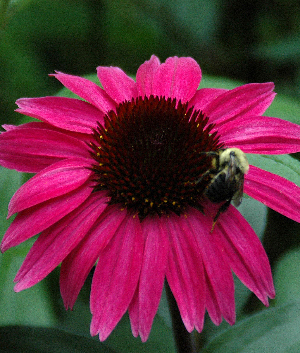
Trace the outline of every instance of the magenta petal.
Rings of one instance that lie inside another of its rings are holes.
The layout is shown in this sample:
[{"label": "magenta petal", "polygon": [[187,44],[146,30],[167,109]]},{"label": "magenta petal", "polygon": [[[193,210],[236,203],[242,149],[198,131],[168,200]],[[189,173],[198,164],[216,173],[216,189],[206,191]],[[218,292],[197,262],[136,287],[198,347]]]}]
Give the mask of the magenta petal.
[{"label": "magenta petal", "polygon": [[219,129],[221,125],[226,124],[231,121],[235,121],[236,117],[262,115],[274,99],[275,95],[273,91],[274,87],[274,83],[255,83],[244,85],[228,91],[220,95],[205,107],[204,113],[210,118],[210,121],[216,124],[216,129]]},{"label": "magenta petal", "polygon": [[149,61],[147,61],[143,64],[141,65],[137,71],[136,78],[136,83],[138,92],[138,96],[145,96],[149,97],[153,92],[153,82],[155,75],[155,74],[158,69],[160,65],[160,61],[159,60],[156,56],[152,55]]},{"label": "magenta petal", "polygon": [[[150,332],[153,320],[158,308],[163,288],[169,249],[169,241],[167,233],[161,218],[155,217],[156,218],[146,219],[142,222],[142,229],[146,240],[139,283],[138,288],[138,311],[139,315],[138,322],[138,331],[143,342],[147,340]],[[129,307],[129,313],[131,318],[131,312]]]},{"label": "magenta petal", "polygon": [[[10,124],[3,124],[2,127],[5,131],[13,130],[13,129],[18,127],[18,126]],[[2,134],[2,131],[1,132]]]},{"label": "magenta petal", "polygon": [[217,239],[217,243],[227,262],[238,277],[267,307],[268,304],[268,296],[273,299],[275,295],[270,265],[264,249],[259,239],[251,227],[240,213],[231,205],[229,210],[220,217],[214,231],[214,233]]},{"label": "magenta petal", "polygon": [[206,272],[205,271],[206,289],[206,303],[205,303],[207,311],[213,323],[217,326],[221,324],[222,320],[222,313],[217,295],[217,294],[214,288],[211,280]]},{"label": "magenta petal", "polygon": [[298,152],[300,149],[300,126],[284,120],[277,118],[262,116],[251,116],[240,118],[221,126],[218,130],[222,141],[229,147],[233,146],[241,149],[246,153],[273,154],[285,154]]},{"label": "magenta petal", "polygon": [[[187,220],[190,228],[190,232],[193,232],[197,241],[199,250],[201,253],[208,283],[208,289],[210,293],[207,297],[206,303],[208,311],[212,319],[216,324],[220,323],[221,314],[229,324],[235,323],[235,311],[234,288],[234,283],[230,268],[221,251],[219,250],[214,232],[210,234],[211,226],[211,219],[203,214],[196,210],[192,209],[189,213]],[[210,310],[212,307],[211,299],[214,299],[215,303],[214,310]],[[219,313],[214,311],[219,308]]]},{"label": "magenta petal", "polygon": [[104,114],[97,109],[97,108],[90,104],[81,100],[62,97],[42,97],[40,98],[23,98],[15,101],[19,108],[16,111],[23,114],[39,119],[52,125],[66,130],[89,134],[92,133],[92,128],[97,128],[97,122],[102,123]]},{"label": "magenta petal", "polygon": [[66,215],[74,210],[88,198],[92,191],[91,183],[86,183],[80,187],[80,188],[58,197],[44,202],[20,212],[16,217],[8,229],[3,238],[1,245],[1,251],[3,252],[10,248],[19,244],[49,227],[61,219]]},{"label": "magenta petal", "polygon": [[228,91],[227,89],[206,88],[202,88],[202,89],[197,90],[195,94],[189,102],[189,106],[193,106],[197,110],[205,111],[206,106],[212,102],[210,101],[212,101],[222,94]]},{"label": "magenta petal", "polygon": [[120,68],[116,67],[105,67],[99,66],[97,70],[98,77],[102,85],[109,96],[118,104],[125,101],[129,101],[133,98],[137,97],[137,90],[135,81],[124,73]]},{"label": "magenta petal", "polygon": [[300,188],[295,184],[284,178],[251,165],[249,172],[245,177],[244,190],[245,193],[285,216],[294,220],[300,223],[300,216],[299,212],[300,206]]},{"label": "magenta petal", "polygon": [[153,90],[152,94],[154,95],[175,98],[184,102],[190,100],[196,92],[201,80],[201,69],[195,60],[191,58],[177,57],[172,57],[167,59],[165,63],[161,64],[158,70],[154,74],[153,82],[152,86]]},{"label": "magenta petal", "polygon": [[130,320],[131,327],[132,333],[134,337],[138,337],[139,333],[140,321],[139,308],[140,310],[139,299],[139,287],[137,286],[136,290],[133,297],[131,301],[128,309]]},{"label": "magenta petal", "polygon": [[115,109],[115,104],[108,95],[101,87],[89,80],[81,77],[66,74],[58,72],[58,73],[51,75],[55,77],[67,88],[80,97],[92,104],[96,107],[102,112],[106,114],[109,111]]},{"label": "magenta petal", "polygon": [[167,272],[167,279],[178,306],[182,319],[187,330],[190,332],[195,328],[200,332],[202,329],[204,320],[206,288],[204,276],[203,265],[200,252],[193,232],[189,226],[188,220],[183,217],[178,218],[176,216],[166,219],[170,240],[170,247]]},{"label": "magenta petal", "polygon": [[[93,226],[74,250],[66,257],[62,263],[60,277],[60,285],[61,293],[66,309],[72,308],[88,274],[96,262],[100,252],[107,244],[115,233],[121,223],[126,216],[126,211],[121,211],[115,206],[109,206],[99,217]],[[99,198],[99,194],[95,192],[95,198]],[[107,199],[102,201],[107,203]]]},{"label": "magenta petal", "polygon": [[82,204],[78,208],[44,231],[38,238],[32,247],[15,278],[15,282],[18,282],[14,288],[17,292],[30,287],[37,283],[49,274],[53,269],[59,265],[62,261],[81,240],[92,226],[103,211],[107,206],[105,197],[100,197],[99,193],[92,195]]},{"label": "magenta petal", "polygon": [[19,188],[17,192],[13,196],[9,204],[8,211],[9,209],[8,217],[17,212],[23,211],[25,209],[53,198],[60,196],[78,188],[88,180],[92,173],[92,171],[87,167],[90,167],[90,161],[85,159],[67,159],[53,164],[37,174]]},{"label": "magenta petal", "polygon": [[90,158],[89,152],[85,142],[79,140],[66,133],[59,131],[47,124],[43,123],[34,122],[21,125],[0,134],[0,164],[6,168],[15,169],[23,172],[36,173],[54,163],[66,158]]},{"label": "magenta petal", "polygon": [[144,241],[140,224],[138,217],[128,216],[120,226],[111,241],[101,253],[99,259],[93,278],[91,293],[91,311],[93,315],[90,332],[93,336],[99,333],[99,337],[101,341],[105,340],[117,324],[128,308],[137,287],[141,268],[144,245]]}]

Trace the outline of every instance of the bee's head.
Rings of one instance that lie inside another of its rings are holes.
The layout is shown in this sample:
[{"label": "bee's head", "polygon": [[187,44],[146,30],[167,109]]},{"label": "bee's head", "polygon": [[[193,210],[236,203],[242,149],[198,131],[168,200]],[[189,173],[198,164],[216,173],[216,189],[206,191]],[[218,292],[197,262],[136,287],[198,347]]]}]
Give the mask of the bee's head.
[{"label": "bee's head", "polygon": [[220,166],[233,165],[237,168],[239,169],[242,174],[247,174],[249,170],[249,163],[246,156],[244,152],[237,148],[228,148],[226,149],[221,151],[219,159]]}]

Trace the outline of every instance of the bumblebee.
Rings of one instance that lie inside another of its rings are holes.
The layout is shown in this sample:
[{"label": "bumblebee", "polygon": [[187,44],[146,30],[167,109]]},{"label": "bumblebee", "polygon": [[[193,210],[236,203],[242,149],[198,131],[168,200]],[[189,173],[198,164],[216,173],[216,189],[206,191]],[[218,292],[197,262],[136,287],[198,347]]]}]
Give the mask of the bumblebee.
[{"label": "bumblebee", "polygon": [[212,156],[212,168],[201,177],[201,180],[208,175],[212,178],[210,181],[204,192],[204,193],[211,202],[216,203],[224,202],[219,209],[213,220],[212,231],[220,214],[226,211],[232,201],[236,207],[241,204],[243,195],[244,175],[248,173],[249,165],[247,158],[244,152],[237,148],[228,148],[226,149],[222,149],[215,152],[208,152],[206,153]]}]

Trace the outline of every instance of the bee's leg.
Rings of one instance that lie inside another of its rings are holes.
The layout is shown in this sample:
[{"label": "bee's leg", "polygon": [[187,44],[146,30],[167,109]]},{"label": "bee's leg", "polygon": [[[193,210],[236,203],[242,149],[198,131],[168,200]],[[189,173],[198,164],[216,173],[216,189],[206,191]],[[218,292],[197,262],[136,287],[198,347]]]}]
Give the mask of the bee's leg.
[{"label": "bee's leg", "polygon": [[198,184],[199,183],[207,176],[212,173],[211,170],[206,171],[204,174],[202,174],[200,178],[194,182],[194,184]]},{"label": "bee's leg", "polygon": [[217,223],[217,220],[221,214],[222,213],[224,213],[229,207],[231,202],[231,198],[225,202],[219,209],[216,215],[213,220],[213,223],[212,228],[210,232],[211,233],[212,233],[216,223]]}]

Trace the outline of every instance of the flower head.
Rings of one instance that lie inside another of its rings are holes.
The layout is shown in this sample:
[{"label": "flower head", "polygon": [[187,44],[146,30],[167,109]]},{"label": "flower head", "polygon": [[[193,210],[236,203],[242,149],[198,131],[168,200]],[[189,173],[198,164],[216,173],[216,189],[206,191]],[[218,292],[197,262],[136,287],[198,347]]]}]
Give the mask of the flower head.
[{"label": "flower head", "polygon": [[[212,231],[212,225],[220,204],[210,201],[206,192],[212,180],[212,161],[219,151],[228,148],[237,148],[246,153],[275,154],[292,153],[300,150],[300,126],[279,119],[261,116],[274,99],[273,83],[243,85],[232,90],[198,88],[201,78],[201,69],[192,58],[169,58],[162,64],[154,55],[138,68],[135,82],[117,67],[98,67],[98,76],[103,88],[86,79],[61,73],[54,75],[61,83],[83,100],[59,97],[25,98],[17,100],[18,112],[41,120],[19,126],[5,125],[6,131],[0,135],[0,161],[3,166],[25,172],[37,173],[14,194],[9,205],[9,216],[18,213],[5,235],[0,248],[3,252],[41,232],[15,278],[17,291],[28,288],[40,281],[61,263],[60,287],[65,307],[72,308],[90,270],[96,264],[92,285],[90,304],[92,314],[91,333],[105,340],[128,309],[133,333],[147,341],[159,303],[165,278],[171,288],[187,330],[202,331],[205,309],[215,324],[220,324],[223,316],[231,325],[235,320],[233,270],[243,283],[265,304],[275,295],[269,263],[263,248],[255,233],[235,207],[231,206],[220,214]],[[300,213],[295,211],[295,202],[299,205],[300,188],[283,178],[250,165],[249,173],[245,175],[244,192],[296,221],[300,221]]]}]

